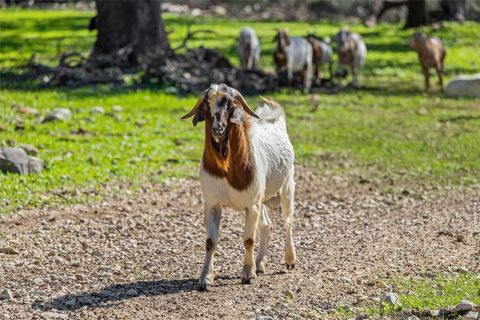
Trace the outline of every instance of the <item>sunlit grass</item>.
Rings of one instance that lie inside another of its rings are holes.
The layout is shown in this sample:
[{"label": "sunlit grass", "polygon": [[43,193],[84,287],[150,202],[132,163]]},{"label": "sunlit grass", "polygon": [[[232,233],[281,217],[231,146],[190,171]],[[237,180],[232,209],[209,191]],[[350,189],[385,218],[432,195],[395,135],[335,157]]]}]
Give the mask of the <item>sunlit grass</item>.
[{"label": "sunlit grass", "polygon": [[[402,188],[404,184],[434,187],[478,184],[480,175],[480,101],[471,99],[448,99],[436,91],[426,94],[422,92],[423,82],[416,55],[407,48],[408,38],[412,31],[402,31],[399,25],[382,25],[374,30],[353,24],[352,29],[363,34],[369,49],[362,90],[345,90],[333,95],[304,95],[300,93],[289,94],[285,91],[269,95],[283,104],[287,112],[289,130],[299,163],[318,170],[390,181],[386,189]],[[105,192],[104,184],[127,180],[138,186],[145,177],[157,182],[172,177],[195,176],[202,150],[202,128],[193,128],[188,121],[180,122],[178,118],[195,103],[196,95],[182,96],[170,88],[156,88],[133,90],[104,85],[76,89],[66,88],[39,89],[33,85],[2,80],[0,92],[0,145],[32,144],[39,148],[39,156],[48,163],[43,173],[26,177],[0,174],[0,211],[64,202],[86,201],[90,197],[68,196],[75,189],[94,189],[96,195]],[[95,32],[88,32],[87,27],[93,12],[20,10],[1,10],[0,15],[0,73],[17,73],[33,53],[39,53],[41,63],[57,64],[59,52],[78,51],[87,56],[95,40]],[[236,65],[235,38],[240,28],[248,23],[256,29],[262,43],[262,67],[273,70],[272,60],[274,27],[288,27],[292,35],[303,35],[313,30],[320,36],[332,37],[342,24],[323,21],[318,23],[285,22],[250,22],[198,18],[192,28],[213,29],[216,33],[189,42],[190,47],[201,45],[218,48]],[[480,25],[468,22],[463,25],[447,23],[443,29],[431,32],[444,39],[448,52],[446,65],[447,79],[458,73],[472,73],[479,69],[478,61]],[[65,123],[38,124],[38,118],[19,115],[15,108],[18,104],[36,108],[43,114],[56,107],[67,107],[73,110],[73,119]],[[192,20],[166,15],[166,29],[175,31],[169,36],[173,47],[183,39],[187,26]],[[90,107],[102,105],[108,114],[90,114]],[[121,119],[109,113],[113,105],[122,105]],[[25,121],[25,131],[15,130],[15,121]],[[253,106],[260,100],[256,97],[246,97]],[[86,130],[86,134],[76,134],[79,128]]]}]

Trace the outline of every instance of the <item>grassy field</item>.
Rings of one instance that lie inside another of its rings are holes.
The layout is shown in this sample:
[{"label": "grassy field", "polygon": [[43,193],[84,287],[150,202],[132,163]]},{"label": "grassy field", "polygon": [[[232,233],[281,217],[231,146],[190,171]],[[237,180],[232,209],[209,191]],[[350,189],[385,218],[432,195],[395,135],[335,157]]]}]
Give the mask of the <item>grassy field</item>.
[{"label": "grassy field", "polygon": [[[449,99],[436,92],[426,94],[422,92],[423,81],[416,55],[407,48],[408,38],[412,31],[401,31],[399,25],[384,25],[372,30],[354,24],[352,29],[361,33],[365,38],[369,51],[361,90],[345,90],[333,95],[304,95],[299,92],[292,95],[282,92],[270,96],[283,104],[287,112],[289,128],[299,163],[319,170],[378,180],[384,191],[396,191],[407,187],[435,188],[447,185],[478,185],[480,173],[480,101],[469,99]],[[31,144],[39,148],[39,157],[46,161],[47,169],[41,174],[24,177],[13,175],[0,175],[0,212],[49,204],[84,201],[86,197],[101,196],[105,185],[127,180],[135,187],[145,177],[158,181],[173,177],[195,176],[202,149],[202,129],[191,127],[190,121],[180,122],[178,118],[194,104],[197,96],[181,96],[173,88],[133,90],[105,85],[76,89],[62,88],[40,89],[34,84],[2,80],[0,92],[0,145]],[[85,29],[93,12],[16,10],[2,10],[0,14],[1,31],[0,64],[2,74],[17,73],[33,53],[37,53],[41,62],[52,65],[56,64],[60,52],[77,51],[88,54],[96,34]],[[199,18],[195,23],[195,28],[210,28],[218,34],[189,42],[191,47],[201,44],[219,49],[238,65],[234,47],[237,31],[247,23],[256,29],[262,43],[262,66],[272,71],[272,61],[274,26],[288,27],[293,35],[302,35],[314,30],[320,36],[332,36],[342,24],[325,22],[309,23],[248,22],[224,20]],[[424,30],[443,38],[448,51],[446,63],[447,79],[459,73],[473,73],[480,68],[478,60],[480,25],[469,23],[461,25],[447,23],[440,31]],[[44,114],[55,108],[66,107],[73,111],[73,119],[69,122],[40,124],[38,118],[20,115],[15,108],[20,105],[34,107]],[[166,29],[175,31],[169,36],[173,46],[183,39],[189,19],[166,16]],[[88,111],[95,106],[104,106],[106,114],[92,114]],[[121,105],[124,111],[118,115],[109,113],[113,105]],[[15,130],[17,121],[25,124],[25,130]],[[260,99],[254,96],[246,98],[254,104]]]}]

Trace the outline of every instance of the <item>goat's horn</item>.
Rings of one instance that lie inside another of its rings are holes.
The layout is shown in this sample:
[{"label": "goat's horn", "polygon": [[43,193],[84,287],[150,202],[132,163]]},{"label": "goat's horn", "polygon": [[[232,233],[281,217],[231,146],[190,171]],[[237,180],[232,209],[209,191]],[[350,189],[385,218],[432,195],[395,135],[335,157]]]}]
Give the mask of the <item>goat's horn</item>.
[{"label": "goat's horn", "polygon": [[208,89],[204,91],[197,101],[195,105],[191,111],[184,115],[181,119],[185,119],[190,117],[194,115],[197,110],[203,103],[206,97],[208,90]]},{"label": "goat's horn", "polygon": [[234,97],[239,100],[243,108],[247,113],[253,117],[258,118],[260,117],[252,111],[243,97],[239,91],[235,89],[231,88],[234,94]]}]

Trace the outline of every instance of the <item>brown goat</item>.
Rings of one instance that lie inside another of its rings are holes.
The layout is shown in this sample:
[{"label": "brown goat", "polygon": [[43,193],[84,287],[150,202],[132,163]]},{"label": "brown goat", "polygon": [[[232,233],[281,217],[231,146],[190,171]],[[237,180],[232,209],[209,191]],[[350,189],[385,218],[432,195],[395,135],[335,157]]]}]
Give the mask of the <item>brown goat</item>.
[{"label": "brown goat", "polygon": [[444,60],[446,55],[446,51],[440,39],[435,37],[429,37],[424,34],[419,32],[415,32],[412,36],[410,40],[409,47],[417,51],[419,60],[421,65],[425,80],[425,90],[428,91],[429,89],[429,69],[433,67],[435,69],[439,79],[439,82],[442,93],[444,89],[443,84]]}]

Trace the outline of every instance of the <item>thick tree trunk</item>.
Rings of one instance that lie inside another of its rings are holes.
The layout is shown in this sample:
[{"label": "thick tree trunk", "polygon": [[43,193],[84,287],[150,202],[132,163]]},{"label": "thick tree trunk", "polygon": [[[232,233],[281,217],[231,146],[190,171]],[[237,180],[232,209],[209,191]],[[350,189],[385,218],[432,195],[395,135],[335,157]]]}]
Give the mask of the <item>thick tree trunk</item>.
[{"label": "thick tree trunk", "polygon": [[407,6],[408,11],[407,16],[407,20],[404,26],[406,28],[416,27],[427,24],[426,0],[411,0],[395,1],[385,0],[380,7],[378,0],[374,2],[374,11],[377,12],[366,19],[365,24],[368,26],[375,26],[377,22],[382,17],[384,13],[393,8],[397,8],[403,6]]},{"label": "thick tree trunk", "polygon": [[161,0],[124,0],[120,1],[104,0],[96,0],[97,15],[92,22],[90,27],[97,29],[97,39],[92,52],[91,60],[107,60],[113,58],[113,64],[130,65],[147,64],[153,60],[157,60],[171,53],[161,14]]},{"label": "thick tree trunk", "polygon": [[460,22],[464,22],[465,18],[466,10],[466,0],[441,0],[440,3],[440,7],[444,16],[444,19],[451,20],[459,21]]},{"label": "thick tree trunk", "polygon": [[408,11],[406,24],[405,24],[403,29],[416,27],[420,26],[428,24],[427,23],[426,0],[408,0],[407,5]]}]

